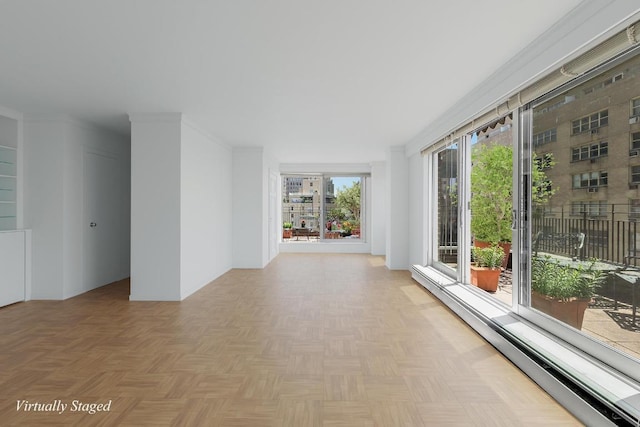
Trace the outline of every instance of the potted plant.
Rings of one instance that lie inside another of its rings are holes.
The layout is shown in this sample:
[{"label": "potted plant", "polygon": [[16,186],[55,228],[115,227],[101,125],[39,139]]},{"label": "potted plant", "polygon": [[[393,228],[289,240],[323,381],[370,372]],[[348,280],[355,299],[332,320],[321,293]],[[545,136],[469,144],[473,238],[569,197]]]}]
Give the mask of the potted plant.
[{"label": "potted plant", "polygon": [[[503,249],[506,255],[502,267],[505,268],[511,247],[512,200],[513,150],[511,146],[500,145],[496,143],[476,144],[473,149],[472,156],[471,181],[471,231],[473,235],[475,246],[487,246],[499,244]],[[554,166],[553,158],[547,154],[544,165],[539,161],[532,167],[533,185],[532,199],[534,204],[546,203],[555,192],[543,169]]]},{"label": "potted plant", "polygon": [[473,262],[471,266],[471,283],[486,291],[492,292],[496,292],[498,288],[499,279],[502,263],[505,257],[505,252],[500,246],[494,245],[486,247],[472,247],[472,254]]},{"label": "potted plant", "polygon": [[283,238],[292,238],[292,232],[293,224],[290,222],[284,222],[283,225]]},{"label": "potted plant", "polygon": [[602,282],[604,277],[602,272],[594,268],[597,260],[593,259],[587,263],[563,261],[548,256],[532,257],[531,283],[532,291],[531,306],[577,329],[581,329],[585,311]]}]

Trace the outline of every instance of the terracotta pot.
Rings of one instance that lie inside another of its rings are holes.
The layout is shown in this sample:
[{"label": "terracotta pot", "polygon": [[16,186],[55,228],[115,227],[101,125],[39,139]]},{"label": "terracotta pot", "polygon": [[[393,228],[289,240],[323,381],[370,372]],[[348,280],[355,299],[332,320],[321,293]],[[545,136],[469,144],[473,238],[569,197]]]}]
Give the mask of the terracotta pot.
[{"label": "terracotta pot", "polygon": [[539,294],[533,290],[531,301],[531,306],[536,309],[544,313],[577,329],[581,329],[583,324],[584,314],[591,300],[590,298],[573,298],[566,301],[555,299],[545,295]]},{"label": "terracotta pot", "polygon": [[292,238],[292,229],[283,229],[283,238]]},{"label": "terracotta pot", "polygon": [[471,264],[471,284],[476,286],[486,291],[491,292],[496,292],[498,288],[499,278],[501,270],[499,269],[492,269],[485,267],[478,267]]}]

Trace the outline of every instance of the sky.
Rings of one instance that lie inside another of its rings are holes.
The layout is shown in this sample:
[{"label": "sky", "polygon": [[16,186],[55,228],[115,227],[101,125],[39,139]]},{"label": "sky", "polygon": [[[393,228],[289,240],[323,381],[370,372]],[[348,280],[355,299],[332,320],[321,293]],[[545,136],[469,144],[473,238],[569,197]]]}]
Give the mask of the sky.
[{"label": "sky", "polygon": [[332,177],[332,180],[334,184],[334,191],[336,191],[340,189],[344,186],[350,187],[354,181],[357,182],[361,179],[360,178],[351,176],[352,177]]}]

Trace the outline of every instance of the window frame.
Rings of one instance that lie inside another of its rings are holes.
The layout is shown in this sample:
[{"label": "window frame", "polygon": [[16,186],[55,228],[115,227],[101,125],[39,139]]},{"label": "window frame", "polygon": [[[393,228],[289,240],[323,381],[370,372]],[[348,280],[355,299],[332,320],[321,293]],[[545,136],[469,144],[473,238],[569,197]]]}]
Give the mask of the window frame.
[{"label": "window frame", "polygon": [[[284,182],[284,178],[315,178],[319,185],[313,185],[313,181],[309,182],[309,187],[314,189],[317,193],[318,203],[318,226],[319,234],[317,242],[333,244],[364,243],[368,243],[367,226],[368,209],[370,209],[367,198],[367,189],[370,173],[359,172],[349,173],[331,172],[333,173],[319,172],[302,172],[298,173],[289,171],[281,173],[281,178]],[[326,180],[335,177],[341,178],[356,177],[360,179],[360,233],[359,238],[349,239],[330,239],[326,238],[324,225],[326,197]],[[285,195],[282,194],[280,200],[280,211],[283,215],[282,222],[292,222],[295,228],[295,211],[299,214],[298,219],[301,220],[303,214],[309,213],[313,214],[316,210],[315,205],[310,207],[306,205],[305,197],[301,195],[302,203],[301,207],[296,211],[292,205],[291,210],[286,212],[292,216],[285,218],[284,203],[293,203],[289,200],[284,202]],[[304,182],[296,186],[302,190]],[[281,243],[288,243],[281,239]],[[283,183],[280,187],[284,187]]]},{"label": "window frame", "polygon": [[640,116],[640,97],[630,100],[630,118],[636,117]]},{"label": "window frame", "polygon": [[583,134],[588,132],[608,125],[609,115],[608,109],[604,109],[594,113],[575,119],[571,121],[571,136]]},{"label": "window frame", "polygon": [[[630,145],[630,150],[640,150],[640,132],[631,132],[630,135],[630,140],[631,138]],[[635,147],[634,144],[638,144]]]}]

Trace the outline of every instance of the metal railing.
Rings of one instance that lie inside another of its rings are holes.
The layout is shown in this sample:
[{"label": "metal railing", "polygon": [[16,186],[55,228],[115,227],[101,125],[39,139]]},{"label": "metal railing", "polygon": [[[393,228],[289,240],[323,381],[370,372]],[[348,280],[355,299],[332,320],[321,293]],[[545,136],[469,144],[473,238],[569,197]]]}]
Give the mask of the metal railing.
[{"label": "metal railing", "polygon": [[[640,240],[638,224],[634,215],[626,204],[610,204],[594,213],[586,210],[579,212],[573,212],[564,208],[540,210],[534,213],[532,220],[532,237],[534,248],[540,251],[581,259],[596,258],[603,261],[627,265],[638,265],[640,260]],[[577,246],[577,236],[584,235],[582,242]]]}]

